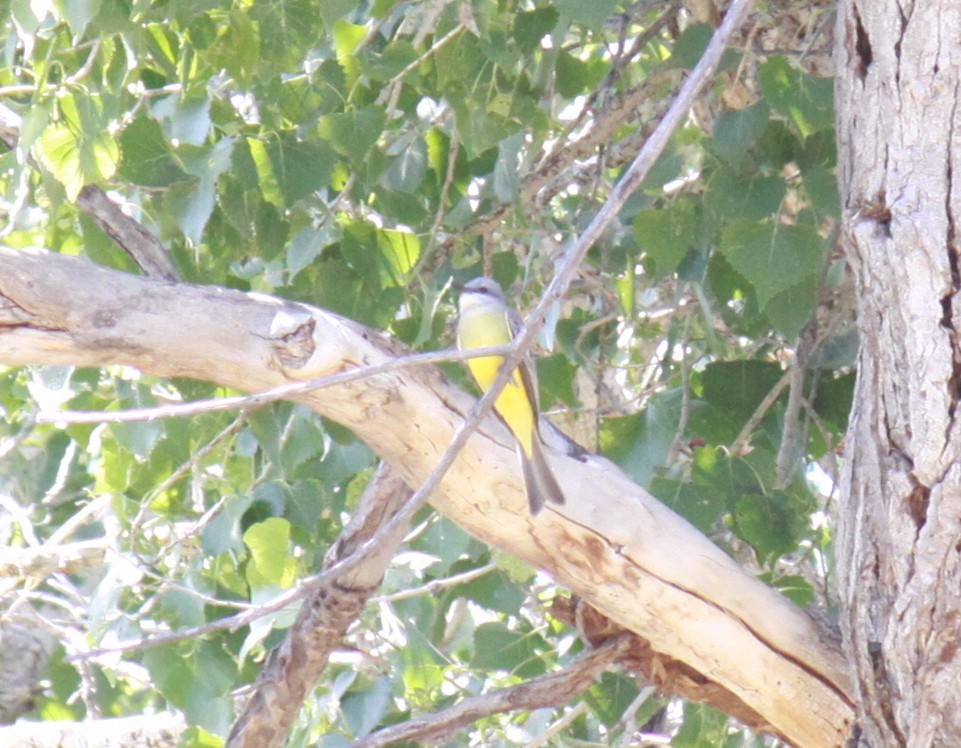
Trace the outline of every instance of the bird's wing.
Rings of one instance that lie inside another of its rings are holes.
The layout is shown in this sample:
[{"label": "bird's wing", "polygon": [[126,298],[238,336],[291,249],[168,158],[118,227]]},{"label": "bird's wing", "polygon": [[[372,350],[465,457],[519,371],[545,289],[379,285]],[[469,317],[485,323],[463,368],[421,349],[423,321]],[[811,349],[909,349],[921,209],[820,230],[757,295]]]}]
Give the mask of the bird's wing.
[{"label": "bird's wing", "polygon": [[[538,423],[539,399],[539,394],[536,370],[532,355],[528,351],[518,366],[522,382],[528,397],[534,408],[535,414],[535,430],[539,433]],[[507,318],[512,340],[516,337],[523,325],[523,321],[512,307],[508,307]]]}]

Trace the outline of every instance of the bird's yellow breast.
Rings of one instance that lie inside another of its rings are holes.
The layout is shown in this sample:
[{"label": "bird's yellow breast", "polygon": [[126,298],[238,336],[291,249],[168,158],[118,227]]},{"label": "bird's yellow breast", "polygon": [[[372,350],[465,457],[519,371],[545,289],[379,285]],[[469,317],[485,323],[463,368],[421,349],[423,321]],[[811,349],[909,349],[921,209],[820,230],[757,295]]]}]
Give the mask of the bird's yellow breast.
[{"label": "bird's yellow breast", "polygon": [[[534,408],[519,371],[515,370],[506,386],[494,403],[494,408],[513,433],[528,457],[532,454],[532,441],[535,435],[535,415]],[[500,310],[481,307],[462,310],[458,328],[458,347],[463,350],[500,345],[510,342],[512,336],[506,315]],[[468,368],[480,388],[486,392],[495,380],[503,360],[501,356],[486,356],[468,360]]]}]

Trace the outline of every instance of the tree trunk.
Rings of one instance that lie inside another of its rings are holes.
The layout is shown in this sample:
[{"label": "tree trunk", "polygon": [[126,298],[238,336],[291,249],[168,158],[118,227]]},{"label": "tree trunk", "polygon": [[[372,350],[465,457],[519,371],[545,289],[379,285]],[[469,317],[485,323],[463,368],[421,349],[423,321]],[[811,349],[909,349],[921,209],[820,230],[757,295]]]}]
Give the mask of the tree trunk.
[{"label": "tree trunk", "polygon": [[854,668],[861,735],[872,746],[961,746],[961,653],[958,643],[961,608],[961,438],[955,418],[960,382],[957,332],[961,319],[956,225],[961,207],[953,170],[961,163],[961,117],[958,110],[961,78],[961,47],[955,37],[961,25],[961,4],[954,0],[914,4],[884,0],[841,0],[837,39],[838,164],[843,214],[843,239],[856,284],[861,345],[857,382],[846,447],[848,462],[842,485],[837,552],[844,643]]}]

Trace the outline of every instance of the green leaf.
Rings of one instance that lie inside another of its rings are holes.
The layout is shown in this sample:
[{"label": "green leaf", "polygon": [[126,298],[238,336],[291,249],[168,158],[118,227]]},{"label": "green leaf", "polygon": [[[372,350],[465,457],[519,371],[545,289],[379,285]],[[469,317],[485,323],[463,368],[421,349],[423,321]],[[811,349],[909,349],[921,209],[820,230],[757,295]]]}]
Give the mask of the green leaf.
[{"label": "green leaf", "polygon": [[729,727],[729,718],[725,715],[706,705],[686,702],[683,708],[683,721],[680,728],[671,741],[671,748],[714,748],[728,745],[727,740],[730,732]]},{"label": "green leaf", "polygon": [[786,339],[794,339],[805,325],[810,321],[816,307],[816,287],[817,276],[813,273],[797,284],[788,288],[772,297],[763,311],[770,321],[775,330]]},{"label": "green leaf", "polygon": [[325,25],[329,28],[334,28],[336,23],[341,19],[348,15],[358,7],[359,0],[325,0],[317,6],[319,12],[324,21]]},{"label": "green leaf", "polygon": [[328,222],[321,229],[308,228],[302,229],[291,241],[286,256],[289,281],[293,280],[299,272],[308,266],[320,255],[324,248],[334,241],[335,231]]},{"label": "green leaf", "polygon": [[260,65],[262,53],[259,34],[257,25],[245,10],[234,9],[229,14],[225,22],[221,21],[221,33],[217,41],[209,50],[209,60],[216,68],[223,68],[240,88],[246,88],[254,81],[257,70]]},{"label": "green leaf", "polygon": [[555,64],[556,84],[558,92],[561,96],[572,99],[585,90],[588,85],[589,77],[587,64],[564,50],[560,50]]},{"label": "green leaf", "polygon": [[768,450],[757,448],[747,457],[731,456],[723,448],[708,446],[695,448],[695,458],[693,463],[692,478],[697,485],[711,487],[721,495],[729,509],[745,494],[754,493],[763,493],[774,480],[774,455]]},{"label": "green leaf", "polygon": [[188,179],[187,175],[179,165],[162,133],[160,125],[153,119],[142,114],[123,130],[120,137],[120,147],[122,155],[120,177],[135,184],[147,187],[165,187],[174,182]]},{"label": "green leaf", "polygon": [[617,0],[592,0],[588,3],[584,0],[557,0],[557,8],[563,18],[573,23],[582,24],[591,29],[599,30],[612,14],[617,5]]},{"label": "green leaf", "polygon": [[240,524],[241,519],[253,500],[251,495],[227,497],[223,506],[203,528],[201,538],[201,544],[205,553],[214,556],[230,551],[242,551],[243,545]]},{"label": "green leaf", "polygon": [[191,726],[180,735],[178,743],[179,748],[222,748],[225,744],[225,738],[214,735],[200,727],[196,726]]},{"label": "green leaf", "polygon": [[544,6],[531,11],[523,11],[516,14],[514,18],[514,26],[513,35],[523,53],[529,53],[540,46],[541,39],[552,31],[556,25],[559,17],[558,11],[549,6]]},{"label": "green leaf", "polygon": [[211,128],[210,101],[205,93],[195,93],[188,97],[170,96],[161,99],[152,106],[152,113],[166,123],[169,137],[175,142],[201,146],[205,144]]},{"label": "green leaf", "polygon": [[336,151],[346,156],[358,167],[364,162],[382,133],[386,120],[386,114],[381,107],[371,106],[349,112],[329,115],[321,118],[318,124],[318,133],[323,140],[328,140]]},{"label": "green leaf", "polygon": [[381,213],[392,215],[399,223],[416,226],[422,225],[431,215],[428,211],[420,192],[397,191],[384,188],[376,190],[376,203]]},{"label": "green leaf", "polygon": [[386,285],[406,285],[414,268],[415,268],[421,252],[420,242],[416,235],[406,231],[378,229],[376,233],[377,239],[377,245],[381,255],[382,263],[381,281]]},{"label": "green leaf", "polygon": [[673,203],[665,208],[641,211],[635,217],[633,222],[634,238],[638,245],[655,263],[657,270],[657,275],[662,277],[675,272],[681,262],[691,249],[695,238],[695,215],[693,202],[682,200]]},{"label": "green leaf", "polygon": [[488,64],[487,59],[480,49],[478,41],[472,36],[461,35],[456,41],[458,43],[443,45],[434,55],[434,67],[438,90],[464,104],[464,97],[468,83],[477,79],[482,69]]},{"label": "green leaf", "polygon": [[474,633],[474,652],[471,662],[471,666],[479,669],[493,671],[499,670],[506,671],[523,678],[534,677],[543,673],[545,669],[543,659],[538,655],[535,644],[544,643],[537,634],[514,631],[498,621],[479,625]]},{"label": "green leaf", "polygon": [[818,164],[803,168],[802,172],[805,191],[815,211],[821,216],[839,218],[840,206],[840,200],[837,183],[837,177],[833,170]]},{"label": "green leaf", "polygon": [[281,517],[272,517],[264,521],[251,526],[243,535],[244,542],[250,550],[251,556],[247,569],[247,578],[253,588],[271,585],[283,588],[289,588],[295,580],[296,568],[296,561],[290,554],[290,523]]},{"label": "green leaf", "polygon": [[616,463],[641,485],[647,485],[655,469],[664,464],[669,450],[677,432],[681,405],[680,392],[675,391],[654,395],[643,412],[627,416],[605,419],[601,426],[600,442],[602,454]]},{"label": "green leaf", "polygon": [[855,375],[850,373],[831,379],[823,379],[819,381],[817,392],[814,402],[814,407],[819,416],[832,426],[837,434],[842,434],[846,430],[848,418],[852,407],[855,379]]},{"label": "green leaf", "polygon": [[728,418],[736,422],[738,428],[753,414],[759,404],[769,393],[785,373],[778,364],[756,360],[743,361],[722,361],[709,363],[702,374],[703,398],[714,407],[726,414]]},{"label": "green leaf", "polygon": [[[489,610],[511,615],[518,614],[525,600],[525,594],[522,588],[501,571],[497,570],[456,587],[453,591],[457,596],[471,600]],[[470,569],[469,564],[464,564],[467,568],[452,568],[450,573],[461,573]]]},{"label": "green leaf", "polygon": [[136,422],[111,424],[111,429],[118,443],[133,454],[142,459],[148,459],[151,455],[152,450],[163,436],[164,432],[164,427],[162,423],[157,421],[142,421]]},{"label": "green leaf", "polygon": [[752,494],[741,497],[736,504],[734,514],[734,528],[737,535],[751,545],[762,562],[771,560],[791,551],[796,545],[796,536],[801,521],[791,506],[786,494],[780,491],[774,491],[766,495]]},{"label": "green leaf", "polygon": [[362,311],[367,307],[363,302],[374,303],[374,299],[369,294],[360,275],[356,272],[342,259],[334,257],[322,257],[319,262],[315,263],[318,269],[315,283],[312,289],[311,296],[316,304],[339,314],[359,320],[367,318]]},{"label": "green leaf", "polygon": [[381,259],[376,249],[378,244],[377,230],[372,226],[363,222],[354,222],[345,228],[343,239],[340,246],[342,255],[349,265],[363,280],[367,287],[375,291],[382,290]]},{"label": "green leaf", "polygon": [[718,116],[714,125],[712,145],[713,149],[721,159],[731,162],[741,159],[758,141],[768,126],[769,110],[767,105],[762,101],[754,105],[740,110],[724,110]]},{"label": "green leaf", "polygon": [[384,676],[375,680],[370,687],[360,691],[353,691],[341,698],[341,706],[353,738],[362,738],[369,734],[379,723],[389,708],[392,695],[392,686],[390,677]]},{"label": "green leaf", "polygon": [[150,673],[153,685],[175,706],[182,708],[187,706],[191,685],[196,676],[188,650],[184,645],[175,644],[147,649],[142,656],[142,663]]},{"label": "green leaf", "polygon": [[760,220],[776,215],[780,209],[787,192],[785,181],[779,175],[763,175],[756,172],[742,172],[725,166],[718,169],[708,177],[706,185],[705,204],[712,214],[725,222],[741,220]]},{"label": "green leaf", "polygon": [[43,162],[59,183],[63,185],[69,200],[74,201],[84,185],[97,183],[114,175],[120,156],[120,152],[116,140],[105,131],[87,131],[82,133],[67,125],[55,124],[48,127],[39,138],[39,146]]},{"label": "green leaf", "polygon": [[[200,244],[205,228],[214,208],[218,180],[221,174],[229,168],[234,141],[229,138],[221,138],[210,148],[196,149],[191,157],[184,159],[184,164],[189,173],[199,177],[196,181],[175,183],[165,194],[165,205],[170,215],[174,216],[181,231],[195,246]],[[185,146],[182,150],[190,150]]]},{"label": "green leaf", "polygon": [[512,203],[516,200],[520,184],[519,168],[519,158],[522,151],[524,138],[522,133],[508,136],[498,144],[498,157],[494,172],[493,185],[493,190],[497,199],[505,203]]},{"label": "green leaf", "polygon": [[412,44],[405,40],[401,39],[390,42],[379,54],[370,51],[361,58],[361,69],[366,76],[376,81],[388,81],[401,73],[419,57],[418,53]]},{"label": "green leaf", "polygon": [[320,142],[308,142],[297,140],[293,134],[283,134],[268,141],[266,150],[270,160],[270,170],[267,171],[254,153],[253,143],[250,150],[258,165],[264,197],[271,203],[277,198],[273,192],[273,179],[283,195],[283,202],[277,206],[289,205],[310,195],[328,184],[337,158],[328,144]]},{"label": "green leaf", "polygon": [[577,407],[579,403],[574,388],[574,379],[576,375],[577,369],[564,354],[556,354],[551,356],[539,357],[536,362],[541,406],[548,407],[555,402],[560,402],[572,408]]},{"label": "green leaf", "polygon": [[415,700],[431,701],[436,690],[447,681],[446,672],[447,661],[441,655],[436,646],[426,638],[423,632],[416,626],[408,626],[407,631],[407,642],[401,653],[402,663],[401,672],[405,690]]},{"label": "green leaf", "polygon": [[455,523],[443,517],[438,517],[438,521],[432,523],[417,541],[413,547],[419,551],[425,552],[438,557],[446,568],[453,566],[458,560],[467,555],[471,545],[471,537]]},{"label": "green leaf", "polygon": [[787,226],[776,223],[757,223],[742,220],[723,231],[719,248],[734,268],[752,283],[757,293],[759,305],[763,308],[777,294],[803,281],[809,276],[818,272],[825,250],[825,241],[812,229],[801,226]]},{"label": "green leaf", "polygon": [[[725,511],[727,506],[726,497],[713,486],[705,486],[656,476],[650,483],[650,492],[663,503],[682,516],[704,533],[709,533],[715,530],[719,518]],[[712,454],[713,450],[697,450],[697,454]]]},{"label": "green leaf", "polygon": [[802,137],[806,137],[817,131],[831,129],[834,123],[834,111],[833,98],[834,84],[832,78],[818,78],[793,68],[784,56],[773,56],[760,66],[758,77],[762,93],[772,108],[784,115],[793,123]]},{"label": "green leaf", "polygon": [[402,150],[392,161],[385,172],[381,183],[393,190],[412,193],[420,187],[427,168],[427,150],[423,139],[417,138],[412,142],[402,144]]},{"label": "green leaf", "polygon": [[697,23],[687,27],[676,40],[668,64],[671,67],[689,71],[698,63],[707,47],[714,33],[713,27],[705,23]]},{"label": "green leaf", "polygon": [[776,589],[787,597],[799,607],[804,608],[816,604],[817,600],[814,590],[806,578],[800,575],[778,575],[766,573],[758,576],[765,582]]},{"label": "green leaf", "polygon": [[64,0],[61,5],[61,11],[74,37],[79,38],[93,19],[97,16],[102,0]]},{"label": "green leaf", "polygon": [[[585,695],[585,700],[603,724],[611,728],[622,719],[627,710],[638,696],[639,690],[636,679],[605,670]],[[644,724],[662,704],[659,700],[652,697],[647,699],[641,710],[632,715],[637,724]]]},{"label": "green leaf", "polygon": [[[267,144],[260,140],[252,138],[246,138],[247,153],[250,157],[250,163],[255,171],[263,198],[267,202],[278,207],[284,207],[284,200],[273,164],[273,158]],[[282,143],[275,146],[278,150],[282,148]],[[242,158],[240,152],[237,158]]]}]

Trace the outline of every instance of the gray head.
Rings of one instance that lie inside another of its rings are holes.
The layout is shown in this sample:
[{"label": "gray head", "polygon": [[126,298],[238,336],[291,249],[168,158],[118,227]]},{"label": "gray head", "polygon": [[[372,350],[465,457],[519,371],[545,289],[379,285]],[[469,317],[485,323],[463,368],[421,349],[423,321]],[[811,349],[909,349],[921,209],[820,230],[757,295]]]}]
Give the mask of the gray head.
[{"label": "gray head", "polygon": [[461,293],[462,300],[466,296],[472,296],[478,301],[483,297],[488,297],[503,302],[504,300],[504,295],[503,291],[498,283],[492,279],[484,277],[477,277],[464,284]]}]

